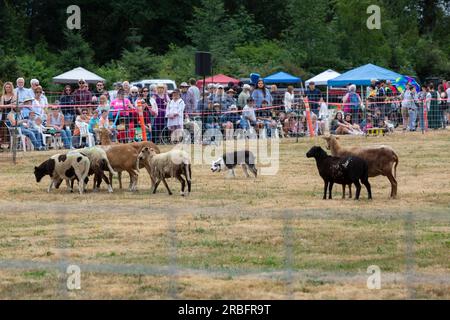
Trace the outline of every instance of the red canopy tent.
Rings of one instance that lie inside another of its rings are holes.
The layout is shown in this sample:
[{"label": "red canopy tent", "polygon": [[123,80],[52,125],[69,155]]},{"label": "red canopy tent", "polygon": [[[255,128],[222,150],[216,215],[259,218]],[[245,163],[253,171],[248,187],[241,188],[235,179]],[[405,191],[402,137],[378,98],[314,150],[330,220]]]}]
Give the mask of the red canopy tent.
[{"label": "red canopy tent", "polygon": [[[222,84],[226,85],[230,82],[232,82],[234,84],[238,84],[240,80],[232,78],[222,74],[220,74],[207,78],[206,77],[205,83],[208,84],[212,83],[217,84]],[[204,87],[203,86],[203,79],[197,81],[197,86],[200,88]]]}]

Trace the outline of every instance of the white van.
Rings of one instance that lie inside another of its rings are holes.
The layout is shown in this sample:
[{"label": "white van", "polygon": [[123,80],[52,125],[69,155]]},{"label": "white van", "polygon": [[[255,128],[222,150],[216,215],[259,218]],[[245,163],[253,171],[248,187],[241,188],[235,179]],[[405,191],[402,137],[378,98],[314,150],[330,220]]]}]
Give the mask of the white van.
[{"label": "white van", "polygon": [[150,80],[144,80],[133,82],[132,81],[131,86],[136,86],[141,88],[145,87],[149,89],[151,85],[154,85],[163,84],[167,86],[168,92],[170,94],[172,94],[173,90],[177,89],[177,85],[176,85],[175,81],[166,79],[154,79]]}]

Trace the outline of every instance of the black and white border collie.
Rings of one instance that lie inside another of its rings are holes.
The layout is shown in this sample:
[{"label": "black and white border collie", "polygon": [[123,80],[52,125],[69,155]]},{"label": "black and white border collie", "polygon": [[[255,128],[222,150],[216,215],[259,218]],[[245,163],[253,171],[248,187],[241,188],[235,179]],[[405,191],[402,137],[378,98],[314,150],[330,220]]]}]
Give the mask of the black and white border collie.
[{"label": "black and white border collie", "polygon": [[223,156],[212,163],[211,170],[213,172],[219,172],[227,168],[229,171],[229,176],[235,177],[235,172],[234,170],[236,166],[241,165],[244,172],[247,178],[251,177],[248,172],[248,168],[252,172],[256,179],[257,177],[257,169],[255,165],[255,158],[254,154],[250,151],[234,151],[236,152],[227,153],[223,155]]}]

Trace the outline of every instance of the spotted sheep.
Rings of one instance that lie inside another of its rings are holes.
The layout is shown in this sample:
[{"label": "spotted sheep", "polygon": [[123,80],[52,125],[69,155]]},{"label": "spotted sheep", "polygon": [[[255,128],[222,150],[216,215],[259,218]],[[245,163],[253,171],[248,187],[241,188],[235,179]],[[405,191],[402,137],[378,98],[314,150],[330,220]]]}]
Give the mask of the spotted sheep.
[{"label": "spotted sheep", "polygon": [[63,180],[65,180],[69,192],[73,192],[73,181],[74,179],[78,180],[79,186],[79,193],[82,194],[84,193],[90,167],[90,162],[88,157],[78,152],[75,152],[67,155],[61,154],[57,154],[53,156],[34,169],[35,178],[38,183],[47,175],[49,175],[51,179],[51,183],[47,191],[50,193],[53,187],[58,188]]}]

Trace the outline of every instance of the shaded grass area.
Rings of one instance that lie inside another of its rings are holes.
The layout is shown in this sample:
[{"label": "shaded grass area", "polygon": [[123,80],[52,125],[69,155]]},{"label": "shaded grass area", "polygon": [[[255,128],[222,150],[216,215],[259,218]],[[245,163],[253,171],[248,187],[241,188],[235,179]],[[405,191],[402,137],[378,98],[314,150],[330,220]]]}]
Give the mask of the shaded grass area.
[{"label": "shaded grass area", "polygon": [[[448,254],[450,247],[450,180],[446,165],[450,156],[450,135],[446,133],[433,133],[424,137],[418,134],[398,135],[373,139],[345,137],[342,142],[347,145],[390,144],[401,157],[398,170],[399,200],[388,200],[389,182],[383,176],[371,179],[375,200],[340,200],[340,188],[335,188],[335,201],[322,201],[322,183],[314,163],[304,156],[313,144],[324,145],[320,139],[295,141],[286,139],[281,145],[280,169],[277,175],[246,180],[238,168],[238,179],[225,179],[223,174],[211,174],[208,164],[194,166],[194,193],[188,198],[170,197],[162,191],[153,197],[149,193],[149,179],[146,173],[141,174],[138,194],[117,190],[112,196],[103,191],[85,195],[67,194],[64,188],[51,194],[45,192],[47,180],[42,184],[35,184],[31,169],[51,154],[32,153],[22,156],[16,166],[2,164],[0,175],[0,261],[16,260],[57,263],[63,260],[74,264],[162,266],[177,264],[181,269],[207,272],[226,271],[224,276],[193,275],[176,277],[177,293],[181,298],[240,299],[283,299],[289,294],[296,298],[406,298],[406,283],[389,283],[378,293],[368,290],[364,280],[358,282],[326,280],[320,278],[296,279],[288,286],[285,279],[266,279],[256,275],[267,272],[301,271],[326,272],[333,274],[365,274],[368,266],[377,264],[383,272],[401,274],[406,271],[406,214],[412,213],[413,255],[415,271],[444,277],[450,274]],[[67,298],[171,298],[169,288],[174,279],[164,275],[142,275],[110,274],[86,272],[83,276],[81,293],[64,292]],[[56,270],[15,270],[0,268],[0,298],[58,298],[65,277]],[[419,298],[450,298],[447,284],[418,283],[414,287]],[[171,182],[174,191],[179,190],[179,183]],[[170,243],[177,245],[174,254]]]}]

